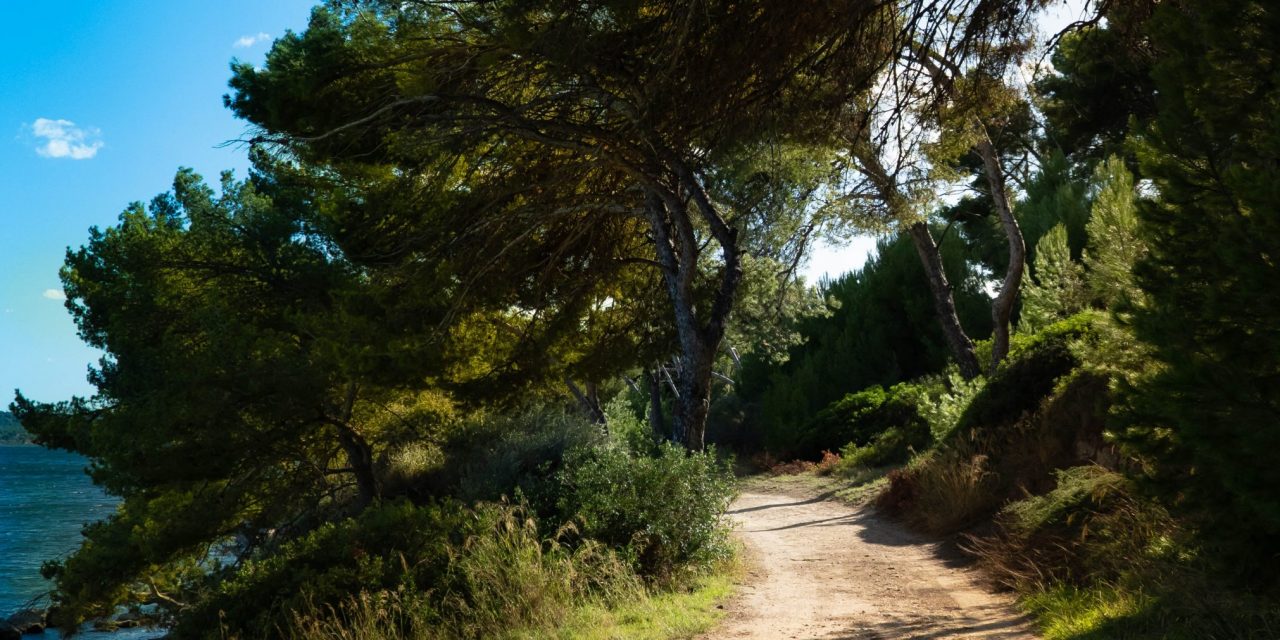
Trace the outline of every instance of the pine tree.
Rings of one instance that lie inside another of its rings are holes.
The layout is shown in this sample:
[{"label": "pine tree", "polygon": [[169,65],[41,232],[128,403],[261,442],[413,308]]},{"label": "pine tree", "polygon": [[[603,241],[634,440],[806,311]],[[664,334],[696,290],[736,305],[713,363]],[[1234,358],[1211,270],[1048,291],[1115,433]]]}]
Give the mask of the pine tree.
[{"label": "pine tree", "polygon": [[1022,308],[1019,329],[1025,332],[1036,331],[1082,310],[1087,306],[1088,298],[1084,280],[1083,268],[1071,258],[1071,251],[1065,225],[1060,223],[1048,231],[1037,244],[1031,280],[1024,286]]},{"label": "pine tree", "polygon": [[1114,308],[1119,304],[1135,302],[1139,294],[1132,275],[1133,266],[1146,252],[1146,243],[1140,234],[1133,177],[1120,158],[1113,156],[1096,168],[1094,179],[1098,190],[1086,228],[1088,245],[1084,253],[1084,263],[1088,271],[1087,282],[1090,293],[1105,307]]},{"label": "pine tree", "polygon": [[1142,202],[1138,213],[1151,249],[1134,273],[1147,299],[1134,315],[1137,336],[1151,345],[1162,369],[1139,389],[1127,434],[1143,445],[1148,461],[1176,506],[1198,516],[1207,541],[1216,542],[1217,554],[1242,571],[1274,584],[1280,574],[1280,466],[1275,463],[1280,444],[1280,215],[1280,92],[1274,63],[1280,55],[1280,5],[1256,0],[1225,0],[1218,2],[1170,2],[1158,5],[1150,37],[1162,54],[1154,72],[1158,91],[1158,116],[1141,137],[1140,158],[1143,175],[1152,179],[1159,199]]}]

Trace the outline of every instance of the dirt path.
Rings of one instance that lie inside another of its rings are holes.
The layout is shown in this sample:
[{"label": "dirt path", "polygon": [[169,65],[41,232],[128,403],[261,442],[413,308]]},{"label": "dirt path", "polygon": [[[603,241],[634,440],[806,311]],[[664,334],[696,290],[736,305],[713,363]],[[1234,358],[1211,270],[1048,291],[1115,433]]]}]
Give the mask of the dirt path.
[{"label": "dirt path", "polygon": [[1013,606],[1011,598],[992,593],[977,584],[971,571],[947,562],[935,545],[867,509],[857,509],[834,502],[747,491],[731,507],[730,513],[737,522],[736,533],[748,547],[749,574],[738,595],[727,607],[726,621],[703,637],[707,640],[735,638],[782,639],[934,639],[949,638],[1032,639],[1037,637]]}]

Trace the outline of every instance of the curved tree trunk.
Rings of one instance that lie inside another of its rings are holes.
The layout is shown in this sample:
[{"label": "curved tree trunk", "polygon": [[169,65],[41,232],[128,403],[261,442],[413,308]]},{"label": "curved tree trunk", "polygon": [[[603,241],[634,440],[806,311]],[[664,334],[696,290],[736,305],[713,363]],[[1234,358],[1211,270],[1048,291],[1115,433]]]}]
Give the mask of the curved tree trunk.
[{"label": "curved tree trunk", "polygon": [[[913,242],[926,274],[938,319],[949,347],[965,379],[972,379],[980,375],[981,371],[972,340],[968,337],[961,324],[956,309],[953,292],[946,276],[939,249],[924,219],[910,224],[906,229]],[[868,136],[853,143],[852,152],[892,218],[904,224],[913,218],[913,213],[907,209],[907,199],[900,192],[895,177],[887,171]],[[861,135],[867,136],[865,129]]]},{"label": "curved tree trunk", "polygon": [[1025,242],[1017,221],[1012,212],[1008,199],[1005,179],[996,150],[989,137],[984,133],[984,138],[976,146],[982,160],[996,210],[1006,235],[1009,249],[1009,265],[999,292],[992,305],[993,331],[992,359],[988,369],[992,373],[1009,352],[1011,314],[1018,296],[1025,267]]},{"label": "curved tree trunk", "polygon": [[922,221],[908,226],[908,232],[914,244],[927,276],[935,309],[948,345],[957,362],[962,376],[966,379],[973,379],[981,374],[981,366],[976,355],[973,342],[967,335],[962,326],[957,313],[953,292],[946,276],[939,249],[926,223]]}]

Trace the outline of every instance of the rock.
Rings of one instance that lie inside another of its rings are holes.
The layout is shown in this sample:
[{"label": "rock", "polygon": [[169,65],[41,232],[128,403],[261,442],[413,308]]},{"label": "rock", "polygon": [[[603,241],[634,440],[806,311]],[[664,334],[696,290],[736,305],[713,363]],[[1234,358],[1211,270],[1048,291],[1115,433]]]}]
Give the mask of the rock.
[{"label": "rock", "polygon": [[15,628],[22,634],[42,634],[46,627],[46,612],[42,610],[35,610],[29,609],[20,611],[12,615],[6,620],[7,624]]},{"label": "rock", "polygon": [[12,625],[5,622],[0,621],[0,640],[21,640],[23,633]]}]

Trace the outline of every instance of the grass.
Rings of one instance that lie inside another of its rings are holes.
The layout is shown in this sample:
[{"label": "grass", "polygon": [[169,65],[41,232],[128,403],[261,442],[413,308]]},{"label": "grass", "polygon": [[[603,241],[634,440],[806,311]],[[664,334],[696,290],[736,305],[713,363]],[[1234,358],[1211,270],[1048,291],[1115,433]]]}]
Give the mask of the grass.
[{"label": "grass", "polygon": [[1150,582],[1119,586],[1102,582],[1085,587],[1058,584],[1023,596],[1021,601],[1025,609],[1036,618],[1045,640],[1272,640],[1280,636],[1280,607],[1275,602],[1223,586],[1201,584],[1197,576],[1174,574],[1159,583]]},{"label": "grass", "polygon": [[474,587],[469,598],[445,599],[446,609],[454,615],[442,618],[425,593],[404,589],[394,592],[362,593],[347,600],[340,608],[314,606],[296,613],[292,626],[283,634],[291,640],[442,640],[446,638],[484,638],[498,640],[675,640],[694,637],[710,629],[724,615],[721,603],[731,596],[742,569],[738,551],[698,575],[666,588],[645,585],[620,566],[608,566],[607,559],[587,558],[587,564],[605,561],[605,566],[584,568],[618,575],[610,583],[587,590],[585,584],[608,578],[584,574],[581,558],[572,558],[559,553],[545,554],[539,545],[525,545],[529,531],[520,526],[491,540],[481,539],[476,546],[501,545],[490,552],[476,549],[458,569]]},{"label": "grass", "polygon": [[543,640],[674,640],[694,637],[712,628],[723,616],[722,603],[732,595],[739,566],[736,561],[723,570],[698,580],[687,589],[676,592],[647,595],[635,601],[608,606],[596,604],[580,607],[573,612],[559,629],[552,631],[541,631],[515,637]]},{"label": "grass", "polygon": [[1134,622],[1151,604],[1148,598],[1113,588],[1082,589],[1065,585],[1060,585],[1049,590],[1023,597],[1022,603],[1026,610],[1036,618],[1045,640],[1097,640],[1127,637],[1165,637],[1166,629],[1144,629],[1142,624]]},{"label": "grass", "polygon": [[596,598],[579,602],[566,608],[556,608],[557,618],[537,617],[511,621],[511,626],[488,625],[482,630],[473,629],[460,634],[420,623],[419,605],[412,595],[391,593],[363,594],[352,599],[345,608],[346,614],[340,618],[314,611],[299,615],[289,637],[293,640],[433,640],[444,637],[481,637],[504,640],[677,640],[691,638],[711,629],[723,615],[722,603],[733,594],[735,583],[741,572],[741,566],[736,557],[674,592],[639,588],[627,598],[602,599]]}]

